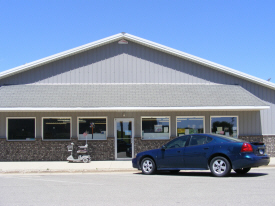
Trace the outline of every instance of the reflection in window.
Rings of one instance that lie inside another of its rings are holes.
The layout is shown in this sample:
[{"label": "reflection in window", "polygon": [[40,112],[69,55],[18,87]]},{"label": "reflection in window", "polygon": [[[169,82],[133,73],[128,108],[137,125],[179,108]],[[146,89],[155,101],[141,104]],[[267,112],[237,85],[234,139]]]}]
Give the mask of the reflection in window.
[{"label": "reflection in window", "polygon": [[43,139],[70,139],[70,118],[43,118]]},{"label": "reflection in window", "polygon": [[187,135],[189,134],[204,133],[204,118],[202,117],[178,117],[177,120],[177,136]]},{"label": "reflection in window", "polygon": [[[87,131],[87,139],[90,140],[105,140],[106,138],[106,118],[79,118],[79,140],[86,140],[86,138],[85,136]],[[85,135],[83,135],[84,133],[85,133]]]},{"label": "reflection in window", "polygon": [[8,119],[8,140],[34,140],[35,138],[35,119],[33,118],[29,118],[23,119],[25,118],[16,119],[10,118],[12,119]]},{"label": "reflection in window", "polygon": [[169,142],[165,145],[166,149],[178,148],[185,147],[186,142],[189,137],[190,136],[186,136],[184,137],[180,137],[173,140]]},{"label": "reflection in window", "polygon": [[155,118],[142,118],[142,138],[145,139],[169,139],[169,118],[165,118],[157,117]]},{"label": "reflection in window", "polygon": [[214,134],[218,134],[232,137],[237,138],[238,133],[237,122],[237,117],[211,117],[211,132]]},{"label": "reflection in window", "polygon": [[206,144],[212,141],[213,139],[213,138],[205,136],[194,135],[196,136],[192,136],[190,141],[189,146],[194,146]]}]

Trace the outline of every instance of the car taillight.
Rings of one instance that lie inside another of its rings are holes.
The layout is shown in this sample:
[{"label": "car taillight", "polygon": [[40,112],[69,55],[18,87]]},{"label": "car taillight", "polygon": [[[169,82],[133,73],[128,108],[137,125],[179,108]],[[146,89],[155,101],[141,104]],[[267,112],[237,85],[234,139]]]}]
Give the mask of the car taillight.
[{"label": "car taillight", "polygon": [[251,144],[247,143],[243,143],[241,150],[241,152],[253,152],[253,148],[252,148]]}]

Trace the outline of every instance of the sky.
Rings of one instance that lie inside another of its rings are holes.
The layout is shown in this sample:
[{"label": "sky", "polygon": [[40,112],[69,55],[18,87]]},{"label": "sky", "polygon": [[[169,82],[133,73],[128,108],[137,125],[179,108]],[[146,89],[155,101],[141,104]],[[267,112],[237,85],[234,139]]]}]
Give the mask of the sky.
[{"label": "sky", "polygon": [[61,52],[122,32],[128,33],[193,55],[231,68],[265,80],[271,78],[271,82],[275,83],[275,0],[229,0],[153,0],[64,0],[0,0],[0,72]]}]

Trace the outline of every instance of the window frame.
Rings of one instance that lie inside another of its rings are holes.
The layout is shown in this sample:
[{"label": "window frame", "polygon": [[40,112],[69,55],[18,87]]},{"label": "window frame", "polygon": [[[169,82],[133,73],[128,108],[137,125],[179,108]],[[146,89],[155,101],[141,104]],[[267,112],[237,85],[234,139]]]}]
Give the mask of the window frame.
[{"label": "window frame", "polygon": [[[36,127],[36,117],[6,117],[6,140],[9,141],[35,141],[36,139],[37,128]],[[34,128],[35,132],[34,130],[34,139],[26,140],[21,139],[15,140],[9,140],[8,137],[8,120],[10,119],[34,119],[34,124],[35,122]]]},{"label": "window frame", "polygon": [[[171,139],[171,120],[170,116],[141,116],[141,139],[144,140],[167,140]],[[158,139],[160,138],[156,139],[144,139],[142,133],[142,128],[143,130],[142,125],[142,119],[144,118],[152,118],[150,119],[155,118],[168,118],[169,120],[169,129],[168,138],[162,139]]]},{"label": "window frame", "polygon": [[213,133],[212,132],[212,121],[211,121],[213,117],[215,118],[215,117],[219,118],[222,117],[220,118],[225,117],[236,117],[237,119],[237,124],[236,122],[237,128],[237,140],[239,136],[239,116],[237,115],[218,115],[220,116],[210,116],[210,134],[215,134]]},{"label": "window frame", "polygon": [[[106,138],[104,139],[87,139],[87,141],[106,141],[108,136],[108,120],[107,116],[94,117],[86,116],[87,117],[83,116],[78,116],[77,119],[77,138],[79,141],[83,141],[81,140],[79,138],[79,120],[80,118],[95,119],[106,119]],[[84,141],[86,140],[82,140]]]},{"label": "window frame", "polygon": [[[204,132],[202,133],[197,133],[200,134],[205,134],[205,116],[176,116],[176,133],[176,137],[180,137],[178,135],[178,120],[177,119],[180,118],[203,118],[203,128]],[[191,135],[193,134],[188,134]]]},{"label": "window frame", "polygon": [[[41,136],[43,141],[71,141],[72,135],[72,118],[70,117],[42,117],[41,120],[42,118],[41,125]],[[60,119],[58,118],[69,119],[70,119],[70,138],[68,139],[44,139],[44,124],[43,120],[46,119]]]}]

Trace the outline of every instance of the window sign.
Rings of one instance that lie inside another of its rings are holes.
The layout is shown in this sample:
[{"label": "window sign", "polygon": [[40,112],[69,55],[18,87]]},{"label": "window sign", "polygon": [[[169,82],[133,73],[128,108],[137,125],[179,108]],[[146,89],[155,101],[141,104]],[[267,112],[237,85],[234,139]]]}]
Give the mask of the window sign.
[{"label": "window sign", "polygon": [[142,138],[145,139],[168,139],[170,138],[169,131],[169,118],[165,117],[143,117],[142,120]]},{"label": "window sign", "polygon": [[214,135],[215,134],[223,135],[236,138],[238,137],[238,131],[237,127],[238,123],[237,122],[238,120],[236,116],[231,116],[233,117],[211,117],[211,131]]},{"label": "window sign", "polygon": [[181,136],[190,134],[203,133],[204,133],[204,117],[177,117],[177,136]]},{"label": "window sign", "polygon": [[[79,133],[79,140],[86,140],[86,137],[87,135],[87,141],[88,140],[106,140],[106,118],[89,118],[84,117],[78,119]],[[86,136],[82,136],[84,132],[88,132]]]}]

